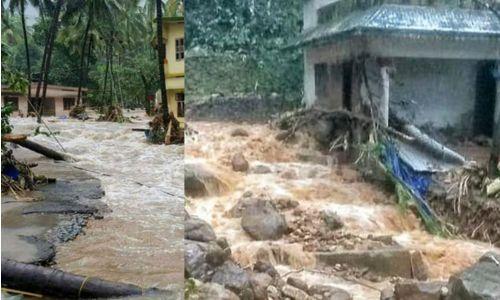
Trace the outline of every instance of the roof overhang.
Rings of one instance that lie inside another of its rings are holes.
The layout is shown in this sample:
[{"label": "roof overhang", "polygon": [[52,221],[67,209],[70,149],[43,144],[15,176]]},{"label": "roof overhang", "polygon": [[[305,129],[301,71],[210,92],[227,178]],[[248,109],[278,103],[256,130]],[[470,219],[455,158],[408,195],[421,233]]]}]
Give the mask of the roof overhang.
[{"label": "roof overhang", "polygon": [[482,59],[500,59],[500,20],[491,11],[452,9],[397,5],[383,5],[361,12],[354,13],[340,21],[332,24],[324,24],[302,33],[289,47],[319,48],[327,46],[339,52],[339,56],[356,56],[362,53],[369,53],[381,56],[400,56],[431,57],[443,55],[447,58]]}]

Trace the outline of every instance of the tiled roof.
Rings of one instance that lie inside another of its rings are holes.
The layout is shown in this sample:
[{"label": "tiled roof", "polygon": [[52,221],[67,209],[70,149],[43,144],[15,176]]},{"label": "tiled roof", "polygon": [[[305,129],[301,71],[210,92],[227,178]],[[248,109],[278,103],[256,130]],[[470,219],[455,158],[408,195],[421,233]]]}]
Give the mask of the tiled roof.
[{"label": "tiled roof", "polygon": [[302,33],[292,46],[297,46],[323,40],[331,39],[348,34],[360,34],[373,32],[402,33],[413,34],[417,36],[422,35],[451,36],[459,37],[476,36],[492,36],[500,40],[500,18],[490,11],[486,10],[473,10],[453,8],[384,4],[364,11],[355,12],[340,21],[324,24]]}]

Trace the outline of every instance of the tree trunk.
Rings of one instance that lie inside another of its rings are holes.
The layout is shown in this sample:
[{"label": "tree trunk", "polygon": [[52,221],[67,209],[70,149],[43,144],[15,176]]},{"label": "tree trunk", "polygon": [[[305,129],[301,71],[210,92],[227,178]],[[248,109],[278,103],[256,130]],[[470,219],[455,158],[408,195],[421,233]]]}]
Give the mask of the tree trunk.
[{"label": "tree trunk", "polygon": [[[50,71],[51,59],[53,51],[54,42],[57,35],[58,30],[59,26],[59,18],[61,10],[62,5],[64,1],[65,0],[58,0],[54,16],[55,21],[51,40],[49,46],[46,64],[45,73],[45,77],[43,89],[42,100],[41,98],[42,103],[44,103],[46,99],[46,94],[48,82],[49,72]],[[43,111],[43,106],[42,104],[42,109],[39,114],[41,118],[41,116]]]},{"label": "tree trunk", "polygon": [[27,139],[19,141],[12,141],[15,143],[23,147],[45,156],[49,158],[51,158],[55,160],[60,160],[67,161],[71,160],[68,156],[62,153],[60,153],[56,151],[34,142]]},{"label": "tree trunk", "polygon": [[[58,0],[52,20],[44,50],[40,75],[38,82],[36,94],[38,114],[37,117],[37,122],[41,124],[41,116],[43,112],[43,101],[45,101],[49,69],[50,69],[50,63],[52,52],[53,45],[57,32],[59,21],[59,17],[60,13],[64,0]],[[43,93],[40,99],[40,91],[43,83]]]},{"label": "tree trunk", "polygon": [[145,290],[138,286],[127,284],[108,281],[93,277],[86,277],[73,274],[50,268],[17,262],[2,258],[1,270],[2,280],[2,285],[9,288],[27,291],[44,295],[45,296],[68,299],[85,298],[97,298],[101,299],[110,298],[117,298],[129,296],[153,295],[160,296],[162,291],[155,289],[149,289]]},{"label": "tree trunk", "polygon": [[157,36],[158,64],[159,69],[161,94],[162,112],[163,123],[165,131],[166,131],[168,127],[169,115],[167,95],[167,91],[165,81],[165,75],[163,63],[165,58],[165,50],[163,42],[162,14],[162,0],[156,0],[156,14]]},{"label": "tree trunk", "polygon": [[149,89],[149,85],[146,79],[146,78],[142,72],[141,74],[141,78],[143,82],[145,95],[145,107],[147,115],[150,115],[151,113],[151,107],[150,102],[148,98]]},{"label": "tree trunk", "polygon": [[88,14],[88,19],[83,39],[81,53],[79,75],[79,80],[78,91],[77,100],[76,104],[77,106],[81,104],[81,93],[83,81],[84,71],[84,64],[86,45],[88,37],[88,35],[92,21],[92,6],[90,3]]},{"label": "tree trunk", "polygon": [[28,101],[30,104],[32,100],[31,97],[31,67],[29,50],[27,33],[25,21],[25,11],[24,0],[22,0],[21,2],[20,0],[21,10],[20,8],[22,26],[24,42],[26,58],[27,70],[26,69],[27,74],[27,78],[29,83],[28,92]]},{"label": "tree trunk", "polygon": [[[104,81],[102,96],[101,104],[104,104],[105,103],[106,91],[108,78],[109,64],[109,45],[106,45],[106,65]],[[103,106],[105,105],[101,105]]]}]

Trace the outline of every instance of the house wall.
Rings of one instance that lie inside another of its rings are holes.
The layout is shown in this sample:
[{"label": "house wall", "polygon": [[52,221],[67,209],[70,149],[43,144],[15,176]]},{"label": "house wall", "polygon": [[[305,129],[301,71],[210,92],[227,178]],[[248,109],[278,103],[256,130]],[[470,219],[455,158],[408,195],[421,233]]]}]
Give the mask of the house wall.
[{"label": "house wall", "polygon": [[[17,110],[12,113],[12,117],[13,116],[17,117],[21,113],[26,116],[27,114],[28,107],[27,96],[17,95],[12,95],[12,97],[17,97],[18,99],[18,110]],[[1,98],[1,104],[3,107],[4,103],[4,97],[11,97],[11,95],[9,95],[3,94]]]},{"label": "house wall", "polygon": [[436,128],[454,127],[458,131],[468,133],[472,130],[473,122],[474,106],[476,99],[476,79],[478,62],[471,60],[448,60],[426,59],[394,59],[394,72],[391,77],[390,92],[390,99],[391,111],[397,112],[397,115],[410,121],[418,127],[430,123]]},{"label": "house wall", "polygon": [[164,23],[164,37],[166,40],[166,56],[167,60],[166,77],[184,75],[184,59],[180,60],[177,60],[175,54],[175,40],[177,39],[184,38],[184,23]]},{"label": "house wall", "polygon": [[[466,134],[472,133],[474,116],[474,107],[476,100],[476,81],[478,69],[478,60],[410,58],[384,59],[382,63],[375,59],[368,59],[365,63],[366,72],[373,101],[382,105],[388,94],[390,102],[389,109],[399,117],[412,123],[417,126],[431,125],[436,129],[443,129],[452,126],[456,132]],[[318,49],[305,50],[305,58],[304,86],[305,96],[304,101],[307,107],[315,106],[324,109],[343,109],[342,96],[342,71],[340,62],[318,54]],[[368,105],[368,95],[359,64],[354,70],[351,85],[351,99],[353,111],[366,113],[361,104]],[[324,80],[329,86],[327,98],[318,97],[314,65],[319,63],[327,63],[331,67],[329,77]],[[390,78],[388,82],[384,75],[384,69],[390,71]],[[386,119],[382,114],[386,115],[387,111],[374,109],[381,113],[379,119]]]},{"label": "house wall", "polygon": [[176,93],[182,93],[185,91],[182,89],[180,90],[168,90],[167,95],[168,102],[169,108],[170,111],[173,112],[176,117],[181,124],[182,127],[185,120],[185,118],[183,117],[179,117],[178,114],[178,108],[176,98]]},{"label": "house wall", "polygon": [[[18,96],[14,96],[14,97],[18,97],[18,105],[19,109],[16,111],[14,111],[12,115],[17,117],[21,112],[23,116],[28,116],[28,105],[27,96],[19,95]],[[69,116],[69,114],[70,110],[64,110],[63,97],[49,97],[54,99],[55,109],[56,116]],[[9,97],[9,95],[2,95],[2,107],[4,104],[4,97]]]}]

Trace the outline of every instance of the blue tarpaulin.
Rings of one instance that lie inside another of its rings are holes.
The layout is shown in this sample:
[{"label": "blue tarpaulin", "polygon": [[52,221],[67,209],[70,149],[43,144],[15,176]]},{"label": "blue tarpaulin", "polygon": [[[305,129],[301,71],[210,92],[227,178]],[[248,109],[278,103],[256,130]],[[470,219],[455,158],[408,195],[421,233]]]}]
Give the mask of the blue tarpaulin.
[{"label": "blue tarpaulin", "polygon": [[384,144],[384,150],[382,157],[384,163],[393,176],[397,178],[406,188],[410,190],[418,204],[427,215],[432,216],[432,212],[425,199],[431,180],[431,172],[414,171],[408,164],[404,162],[398,154],[397,148],[390,141]]}]

